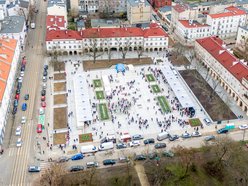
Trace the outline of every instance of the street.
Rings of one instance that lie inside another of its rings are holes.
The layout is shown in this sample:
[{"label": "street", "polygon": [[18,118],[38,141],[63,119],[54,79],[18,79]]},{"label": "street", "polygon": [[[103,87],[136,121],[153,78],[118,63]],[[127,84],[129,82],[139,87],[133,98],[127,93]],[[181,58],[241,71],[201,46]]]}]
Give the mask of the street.
[{"label": "street", "polygon": [[[28,38],[26,42],[26,47],[25,52],[21,55],[25,55],[27,59],[26,69],[20,96],[20,102],[17,114],[13,118],[14,124],[12,128],[11,137],[10,141],[9,148],[5,150],[4,156],[0,158],[1,164],[1,170],[6,170],[1,172],[1,176],[0,185],[30,185],[30,179],[27,175],[27,168],[31,160],[34,156],[34,137],[36,125],[38,108],[38,100],[37,102],[39,92],[40,82],[41,77],[40,76],[41,70],[43,66],[43,54],[44,56],[43,48],[46,26],[45,28],[46,14],[46,2],[40,0],[36,5],[40,12],[36,14],[36,29],[30,29],[28,32]],[[20,125],[21,117],[25,115],[27,119],[26,124],[22,125],[22,133],[21,137],[23,142],[22,147],[17,148],[16,143],[17,137],[14,136],[15,128]],[[29,94],[29,99],[27,102],[27,111],[21,111],[21,104],[23,103],[25,94]]]}]

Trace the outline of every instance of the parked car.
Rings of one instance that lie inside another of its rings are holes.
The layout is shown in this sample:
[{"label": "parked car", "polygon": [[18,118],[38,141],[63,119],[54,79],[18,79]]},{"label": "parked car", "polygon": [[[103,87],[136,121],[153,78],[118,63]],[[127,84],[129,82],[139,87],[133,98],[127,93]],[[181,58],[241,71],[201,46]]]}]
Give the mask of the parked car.
[{"label": "parked car", "polygon": [[123,143],[120,143],[116,144],[116,146],[117,149],[122,149],[127,147],[127,145]]},{"label": "parked car", "polygon": [[26,122],[26,117],[24,116],[22,116],[21,120],[21,124],[25,124]]},{"label": "parked car", "polygon": [[156,143],[154,142],[156,141],[152,138],[148,138],[150,139],[147,139],[143,141],[145,145],[150,144]]},{"label": "parked car", "polygon": [[143,136],[139,134],[134,135],[132,136],[132,140],[139,140],[143,139]]},{"label": "parked car", "polygon": [[154,145],[155,149],[165,148],[166,147],[166,143],[157,143]]},{"label": "parked car", "polygon": [[17,89],[16,92],[16,94],[20,94],[20,89]]},{"label": "parked car", "polygon": [[84,155],[81,153],[79,153],[71,157],[71,159],[72,161],[77,160],[83,159]]},{"label": "parked car", "polygon": [[70,160],[70,158],[63,156],[59,158],[57,158],[59,159],[55,162],[60,163],[66,162]]},{"label": "parked car", "polygon": [[21,77],[24,77],[24,71],[21,71],[20,74]]},{"label": "parked car", "polygon": [[203,139],[206,141],[210,141],[215,139],[215,136],[213,135],[209,135],[211,136],[207,136]]},{"label": "parked car", "polygon": [[15,135],[17,136],[21,136],[21,126],[18,126],[16,129]]},{"label": "parked car", "polygon": [[44,109],[46,106],[46,102],[42,101],[44,102],[41,102],[41,105]]},{"label": "parked car", "polygon": [[44,108],[39,108],[39,115],[43,115],[45,112]]},{"label": "parked car", "polygon": [[25,100],[29,100],[29,94],[25,94],[24,98]]},{"label": "parked car", "polygon": [[41,168],[38,166],[29,166],[28,168],[28,172],[40,172]]},{"label": "parked car", "polygon": [[169,138],[170,141],[174,141],[180,138],[179,137],[178,135],[170,135]]},{"label": "parked car", "polygon": [[21,147],[23,142],[22,142],[21,138],[18,138],[17,143],[16,141],[16,146],[19,147]]},{"label": "parked car", "polygon": [[41,92],[41,96],[45,96],[46,94],[46,90],[42,90]]},{"label": "parked car", "polygon": [[36,128],[37,133],[42,133],[42,124],[37,124],[37,130]]},{"label": "parked car", "polygon": [[45,76],[43,76],[42,80],[43,82],[47,82],[47,77]]},{"label": "parked car", "polygon": [[222,128],[218,130],[217,133],[220,134],[224,134],[228,133],[228,130],[224,128]]},{"label": "parked car", "polygon": [[244,125],[240,125],[239,128],[239,129],[244,130],[248,129],[248,125],[246,124],[242,124]]},{"label": "parked car", "polygon": [[46,97],[45,96],[41,96],[41,101],[45,101],[46,99]]},{"label": "parked car", "polygon": [[16,100],[19,100],[20,95],[18,94],[16,94],[15,97]]},{"label": "parked car", "polygon": [[22,105],[22,111],[26,111],[27,109],[27,105],[28,104],[24,103]]},{"label": "parked car", "polygon": [[116,161],[113,159],[105,159],[107,160],[103,160],[103,165],[112,165],[116,164]]},{"label": "parked car", "polygon": [[172,158],[173,156],[174,158],[174,153],[171,151],[165,151],[161,154],[163,154],[163,156]]},{"label": "parked car", "polygon": [[192,136],[188,133],[184,133],[184,135],[183,133],[181,137],[184,138],[190,138]]},{"label": "parked car", "polygon": [[25,71],[25,65],[22,65],[21,67],[21,71]]},{"label": "parked car", "polygon": [[84,170],[84,167],[82,166],[77,165],[75,166],[71,166],[70,168],[70,172],[73,172],[80,171]]},{"label": "parked car", "polygon": [[202,134],[200,132],[196,131],[194,132],[193,132],[191,136],[194,137],[200,137]]},{"label": "parked car", "polygon": [[136,140],[132,140],[134,141],[129,142],[129,146],[131,147],[138,146],[140,145],[140,141]]},{"label": "parked car", "polygon": [[206,124],[206,125],[210,125],[211,123],[211,121],[207,118],[205,118],[204,121]]},{"label": "parked car", "polygon": [[14,107],[17,107],[18,105],[18,100],[16,98],[14,101]]},{"label": "parked car", "polygon": [[98,167],[99,166],[98,162],[87,162],[86,165],[87,169],[88,168]]},{"label": "parked car", "polygon": [[47,84],[45,83],[43,83],[42,88],[43,89],[45,90],[47,88]]},{"label": "parked car", "polygon": [[48,74],[46,70],[44,70],[43,75],[43,76],[47,76],[47,74]]},{"label": "parked car", "polygon": [[146,156],[142,154],[138,155],[136,155],[134,159],[135,161],[146,160]]},{"label": "parked car", "polygon": [[24,78],[20,77],[18,78],[18,82],[22,83],[23,79]]},{"label": "parked car", "polygon": [[17,107],[13,107],[12,115],[13,114],[14,116],[17,112]]},{"label": "parked car", "polygon": [[118,160],[119,163],[126,163],[130,161],[128,158],[129,157],[120,157]]},{"label": "parked car", "polygon": [[48,65],[44,65],[44,70],[48,70]]},{"label": "parked car", "polygon": [[22,85],[21,81],[20,83],[19,81],[17,84],[17,89],[21,89]]}]

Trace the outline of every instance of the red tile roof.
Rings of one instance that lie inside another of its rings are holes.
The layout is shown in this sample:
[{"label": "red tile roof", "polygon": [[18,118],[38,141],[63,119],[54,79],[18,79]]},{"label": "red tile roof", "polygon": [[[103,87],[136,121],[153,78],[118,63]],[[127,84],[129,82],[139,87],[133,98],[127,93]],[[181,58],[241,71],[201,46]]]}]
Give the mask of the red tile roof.
[{"label": "red tile roof", "polygon": [[135,27],[121,28],[91,28],[79,31],[74,31],[70,30],[66,31],[57,30],[47,31],[46,40],[46,41],[50,41],[54,39],[73,39],[80,40],[83,38],[105,38],[126,37],[144,37],[161,36],[168,37],[168,35],[163,29],[158,26],[156,28],[153,24],[153,27],[144,29]]},{"label": "red tile roof", "polygon": [[202,27],[206,27],[210,26],[206,24],[201,24],[197,22],[194,22],[191,24],[190,25],[188,20],[179,20],[179,21],[184,27],[189,28],[195,28]]},{"label": "red tile roof", "polygon": [[219,63],[221,63],[224,68],[225,68],[235,77],[241,82],[243,77],[244,78],[247,80],[248,80],[248,67],[246,66],[242,63],[238,61],[238,59],[225,48],[222,45],[225,43],[222,40],[215,36],[211,36],[213,37],[201,38],[203,39],[197,39],[196,42],[198,43],[214,57]]},{"label": "red tile roof", "polygon": [[179,4],[177,4],[171,8],[175,9],[178,13],[179,13],[183,12],[189,8],[185,5]]},{"label": "red tile roof", "polygon": [[65,28],[65,24],[66,22],[64,18],[64,16],[57,16],[51,15],[47,15],[46,20],[46,24],[47,28],[52,27]]},{"label": "red tile roof", "polygon": [[226,7],[228,8],[224,9],[228,11],[226,12],[215,14],[209,14],[210,17],[215,18],[219,18],[226,17],[235,16],[246,15],[246,12],[245,11],[233,6],[229,6],[231,7]]}]

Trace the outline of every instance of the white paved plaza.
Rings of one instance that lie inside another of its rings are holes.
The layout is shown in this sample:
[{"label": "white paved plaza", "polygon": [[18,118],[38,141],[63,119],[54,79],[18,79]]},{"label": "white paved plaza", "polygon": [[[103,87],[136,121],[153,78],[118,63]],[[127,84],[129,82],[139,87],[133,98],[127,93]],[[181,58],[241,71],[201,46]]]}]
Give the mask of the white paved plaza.
[{"label": "white paved plaza", "polygon": [[[87,77],[88,87],[88,91],[90,98],[91,105],[102,103],[106,103],[109,108],[113,105],[111,104],[118,105],[118,101],[124,100],[132,105],[128,109],[128,113],[124,113],[119,110],[120,106],[117,106],[117,109],[111,113],[109,112],[110,119],[103,121],[100,120],[100,116],[97,107],[92,108],[94,121],[89,125],[85,125],[84,129],[77,129],[77,119],[75,113],[67,119],[70,127],[70,144],[75,144],[74,139],[78,139],[78,134],[87,133],[92,133],[94,141],[98,141],[104,137],[111,134],[116,134],[117,140],[122,133],[128,133],[131,135],[138,134],[142,134],[146,137],[154,137],[163,130],[166,130],[176,134],[181,134],[190,127],[183,125],[184,121],[188,121],[189,117],[181,113],[175,108],[179,101],[175,101],[175,96],[168,84],[164,83],[161,76],[156,79],[155,82],[149,82],[145,80],[145,74],[154,74],[151,70],[163,68],[163,65],[169,65],[169,62],[165,61],[160,65],[153,65],[135,66],[133,70],[126,71],[124,75],[121,73],[117,73],[114,67],[109,69],[96,70],[85,72],[83,70],[82,63],[76,69],[74,65],[76,61],[72,61],[72,63],[68,62],[66,64],[67,80],[67,89],[70,90],[68,94],[68,113],[72,112],[76,113],[76,106],[75,102],[80,100],[74,100],[73,78],[77,75],[83,74]],[[103,90],[106,99],[106,95],[104,83],[102,88],[94,88],[93,84],[93,80],[100,79],[104,76],[110,77],[111,74],[113,81],[111,81],[109,85],[112,92],[112,98],[108,103],[107,99],[97,101],[95,91]],[[182,86],[187,92],[192,101],[195,106],[196,113],[195,117],[202,120],[207,117],[200,106],[182,81]],[[158,96],[165,96],[167,99],[169,104],[172,109],[172,112],[167,114],[160,112],[161,108],[156,98]],[[151,88],[149,86],[157,83],[161,91],[160,93],[153,93]],[[170,126],[166,125],[171,122]]]}]

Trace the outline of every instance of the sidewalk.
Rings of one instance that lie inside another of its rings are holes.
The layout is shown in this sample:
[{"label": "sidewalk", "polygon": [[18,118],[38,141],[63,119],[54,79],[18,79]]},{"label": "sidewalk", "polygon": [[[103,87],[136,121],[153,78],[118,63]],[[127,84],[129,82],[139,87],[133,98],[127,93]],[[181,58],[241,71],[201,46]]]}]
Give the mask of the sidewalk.
[{"label": "sidewalk", "polygon": [[143,165],[137,163],[135,166],[135,169],[138,175],[141,185],[142,186],[150,186],[148,179],[146,175],[145,170]]}]

